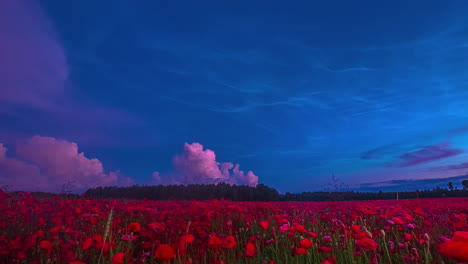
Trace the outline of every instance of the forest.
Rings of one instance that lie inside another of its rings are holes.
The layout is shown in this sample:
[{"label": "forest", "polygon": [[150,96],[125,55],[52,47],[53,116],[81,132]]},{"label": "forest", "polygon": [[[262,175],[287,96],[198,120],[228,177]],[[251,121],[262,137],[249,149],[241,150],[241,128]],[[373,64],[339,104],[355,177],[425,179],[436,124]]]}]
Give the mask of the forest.
[{"label": "forest", "polygon": [[140,200],[144,199],[155,200],[198,200],[225,199],[233,201],[349,201],[372,200],[410,199],[427,198],[462,197],[468,197],[467,180],[463,181],[464,189],[458,189],[454,188],[452,182],[445,188],[438,187],[431,190],[421,190],[398,192],[366,192],[334,190],[318,192],[286,193],[282,194],[275,189],[260,183],[255,187],[240,185],[232,185],[224,183],[212,184],[168,185],[135,185],[127,187],[122,187],[110,186],[93,188],[88,190],[83,194],[88,197],[102,199],[131,199]]}]

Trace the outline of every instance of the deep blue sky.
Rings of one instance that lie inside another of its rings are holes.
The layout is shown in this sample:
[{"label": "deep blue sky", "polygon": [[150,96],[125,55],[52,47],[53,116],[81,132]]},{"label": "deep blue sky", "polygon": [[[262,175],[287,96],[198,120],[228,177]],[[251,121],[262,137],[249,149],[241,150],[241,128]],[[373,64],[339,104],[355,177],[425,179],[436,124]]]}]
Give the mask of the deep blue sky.
[{"label": "deep blue sky", "polygon": [[216,161],[238,163],[242,170],[255,172],[260,182],[284,191],[306,191],[326,188],[333,172],[349,188],[357,188],[359,184],[395,180],[451,177],[468,174],[468,15],[468,1],[277,1],[102,1],[89,0],[73,1],[6,1],[11,17],[0,19],[0,38],[14,37],[9,46],[2,43],[0,55],[19,64],[16,68],[5,62],[0,63],[0,84],[4,92],[0,97],[1,142],[9,148],[8,157],[15,157],[15,144],[36,135],[75,142],[86,157],[101,160],[105,171],[115,170],[139,183],[148,183],[154,170],[168,175],[173,169],[172,157],[183,152],[184,143],[198,142],[216,153]]}]

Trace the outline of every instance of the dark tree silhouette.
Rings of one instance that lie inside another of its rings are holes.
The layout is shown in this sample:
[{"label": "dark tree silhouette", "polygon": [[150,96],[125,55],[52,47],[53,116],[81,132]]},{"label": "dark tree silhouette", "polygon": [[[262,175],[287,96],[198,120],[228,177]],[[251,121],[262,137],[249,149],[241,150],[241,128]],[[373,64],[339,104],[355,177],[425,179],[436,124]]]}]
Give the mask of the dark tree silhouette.
[{"label": "dark tree silhouette", "polygon": [[464,190],[468,190],[468,180],[463,180],[462,182],[463,188]]},{"label": "dark tree silhouette", "polygon": [[[394,200],[397,194],[396,192],[366,192],[344,191],[318,192],[312,192],[292,193],[288,192],[283,195],[276,190],[263,184],[259,184],[255,187],[219,183],[215,184],[167,185],[150,186],[146,185],[142,186],[136,185],[128,187],[118,187],[114,186],[100,187],[90,189],[85,193],[87,197],[101,199],[128,199],[137,200],[146,198],[152,200],[200,200],[225,199],[235,201],[331,201],[386,200]],[[468,192],[461,190],[454,190],[450,191],[446,188],[438,187],[432,190],[422,190],[403,192],[398,193],[399,199],[435,198],[450,197],[468,197]]]},{"label": "dark tree silhouette", "polygon": [[450,190],[453,191],[454,187],[452,182],[449,182],[447,185]]}]

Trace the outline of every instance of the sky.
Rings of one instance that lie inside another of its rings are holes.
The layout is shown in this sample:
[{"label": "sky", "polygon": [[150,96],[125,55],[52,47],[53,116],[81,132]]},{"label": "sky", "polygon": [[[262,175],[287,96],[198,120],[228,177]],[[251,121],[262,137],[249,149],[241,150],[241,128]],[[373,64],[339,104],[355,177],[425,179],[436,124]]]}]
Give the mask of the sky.
[{"label": "sky", "polygon": [[370,1],[173,1],[93,0],[71,1],[45,0],[1,0],[0,6],[0,186],[14,190],[45,191],[81,191],[91,187],[110,185],[211,183],[222,182],[251,185],[264,184],[284,192],[329,190],[333,174],[344,188],[362,190],[433,188],[451,181],[458,187],[468,171],[468,1]]}]

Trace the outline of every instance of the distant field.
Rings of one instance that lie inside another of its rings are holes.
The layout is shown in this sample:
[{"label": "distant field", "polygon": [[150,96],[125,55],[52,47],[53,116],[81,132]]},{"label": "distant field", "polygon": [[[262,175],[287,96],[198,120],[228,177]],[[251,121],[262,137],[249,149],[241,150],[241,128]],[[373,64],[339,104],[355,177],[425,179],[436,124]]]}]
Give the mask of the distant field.
[{"label": "distant field", "polygon": [[298,263],[464,263],[468,263],[468,198],[423,199],[419,200],[350,202],[235,202],[224,200],[181,202],[98,200],[87,199],[63,200],[58,197],[48,200],[39,200],[26,193],[13,197],[0,192],[0,263],[114,263]]}]

